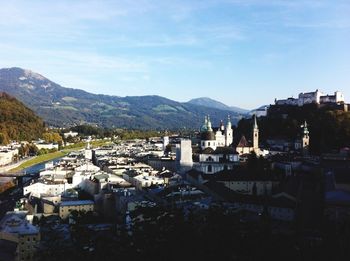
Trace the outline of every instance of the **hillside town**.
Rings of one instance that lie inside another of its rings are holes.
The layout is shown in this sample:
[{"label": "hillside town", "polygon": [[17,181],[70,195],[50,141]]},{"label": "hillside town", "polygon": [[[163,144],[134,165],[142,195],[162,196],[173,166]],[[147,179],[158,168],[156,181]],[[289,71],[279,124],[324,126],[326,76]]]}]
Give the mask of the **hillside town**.
[{"label": "hillside town", "polygon": [[44,1],[13,0],[0,2],[0,261],[180,261],[184,260],[199,261],[350,261],[350,50],[350,0],[160,0],[76,0]]},{"label": "hillside town", "polygon": [[[209,225],[206,220],[213,209],[234,222],[238,238],[250,237],[256,227],[266,230],[277,237],[298,238],[294,243],[295,250],[289,250],[291,255],[310,255],[314,248],[325,244],[330,233],[338,238],[340,244],[348,243],[346,236],[350,218],[350,150],[345,146],[334,152],[315,155],[309,150],[314,136],[307,121],[299,122],[298,136],[288,140],[270,138],[262,143],[259,134],[264,131],[259,125],[264,117],[251,116],[247,133],[236,133],[229,117],[214,127],[208,114],[202,125],[189,136],[183,137],[177,134],[141,139],[107,141],[106,145],[92,146],[93,138],[87,136],[84,140],[84,148],[72,151],[56,160],[47,162],[39,172],[34,174],[18,173],[9,175],[2,173],[2,190],[9,198],[1,197],[0,244],[0,260],[45,260],[47,253],[57,253],[57,259],[62,258],[62,253],[72,251],[87,258],[106,250],[98,244],[102,237],[111,241],[122,238],[137,245],[136,238],[139,229],[144,229],[151,224],[162,230],[161,220],[168,218],[173,222],[171,217],[183,218],[185,223],[190,221],[190,215],[203,219],[198,227]],[[0,149],[1,165],[12,164],[22,144],[14,142]],[[58,149],[58,144],[32,141],[40,149]],[[71,131],[63,133],[63,138],[78,138],[80,133]],[[148,250],[141,248],[134,258],[143,256]],[[286,106],[285,102],[277,101],[275,106]],[[151,240],[146,234],[144,240]],[[338,104],[345,102],[339,99]],[[131,249],[125,246],[124,251]],[[269,113],[275,113],[273,108]]]}]

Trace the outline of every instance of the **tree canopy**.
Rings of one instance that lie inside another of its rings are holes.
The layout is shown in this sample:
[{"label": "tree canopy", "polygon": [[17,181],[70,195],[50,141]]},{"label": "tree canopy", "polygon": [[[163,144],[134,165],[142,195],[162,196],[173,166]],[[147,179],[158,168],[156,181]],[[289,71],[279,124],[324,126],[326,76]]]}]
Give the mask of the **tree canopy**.
[{"label": "tree canopy", "polygon": [[[293,140],[301,136],[301,126],[306,120],[310,133],[310,148],[312,152],[317,153],[328,152],[334,150],[338,150],[343,147],[350,147],[350,112],[349,112],[328,107],[319,108],[315,103],[301,107],[295,106],[271,106],[267,117],[261,117],[258,119],[258,123],[260,131],[260,140],[263,142],[270,138],[283,138]],[[250,134],[252,129],[252,119],[242,119],[238,124],[237,133]]]},{"label": "tree canopy", "polygon": [[44,130],[44,124],[42,120],[31,110],[25,106],[21,102],[5,93],[0,93],[0,144],[7,144],[11,140],[16,140],[20,141],[25,140],[29,141],[41,137]]}]

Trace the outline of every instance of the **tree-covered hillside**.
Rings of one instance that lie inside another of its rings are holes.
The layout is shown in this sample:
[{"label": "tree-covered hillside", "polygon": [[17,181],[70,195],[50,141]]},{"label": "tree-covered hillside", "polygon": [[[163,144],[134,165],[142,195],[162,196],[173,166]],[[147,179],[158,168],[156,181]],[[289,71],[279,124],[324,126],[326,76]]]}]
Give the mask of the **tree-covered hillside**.
[{"label": "tree-covered hillside", "polygon": [[[350,147],[350,113],[333,107],[323,107],[319,108],[316,104],[311,104],[303,107],[291,106],[271,106],[267,117],[258,118],[258,122],[260,130],[260,140],[263,142],[270,138],[283,138],[293,140],[300,135],[301,131],[300,126],[306,121],[307,121],[310,133],[310,149],[315,153],[327,152],[344,147]],[[237,132],[240,133],[250,133],[252,124],[252,119],[244,119],[239,122]]]},{"label": "tree-covered hillside", "polygon": [[7,144],[11,140],[30,140],[38,138],[42,135],[44,128],[43,121],[39,117],[35,115],[33,111],[24,106],[21,102],[5,93],[0,93],[0,144]]}]

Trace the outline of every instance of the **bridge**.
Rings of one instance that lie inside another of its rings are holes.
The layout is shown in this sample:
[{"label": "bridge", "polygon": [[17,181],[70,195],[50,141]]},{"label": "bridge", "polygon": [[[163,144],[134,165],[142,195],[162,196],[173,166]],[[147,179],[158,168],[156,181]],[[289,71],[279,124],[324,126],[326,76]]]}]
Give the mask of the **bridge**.
[{"label": "bridge", "polygon": [[30,176],[24,172],[7,172],[5,173],[0,173],[0,177],[15,177]]}]

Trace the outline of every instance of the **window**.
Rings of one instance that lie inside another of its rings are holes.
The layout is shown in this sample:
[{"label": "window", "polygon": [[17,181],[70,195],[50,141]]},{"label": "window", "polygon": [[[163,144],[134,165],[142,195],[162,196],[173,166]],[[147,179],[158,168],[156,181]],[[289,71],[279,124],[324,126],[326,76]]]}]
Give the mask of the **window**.
[{"label": "window", "polygon": [[212,165],[208,165],[208,172],[212,172]]}]

